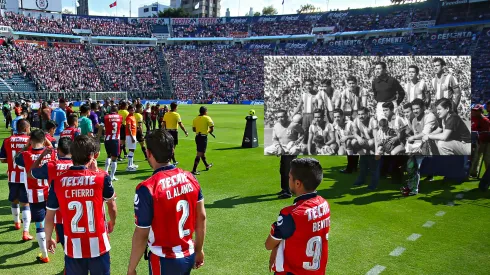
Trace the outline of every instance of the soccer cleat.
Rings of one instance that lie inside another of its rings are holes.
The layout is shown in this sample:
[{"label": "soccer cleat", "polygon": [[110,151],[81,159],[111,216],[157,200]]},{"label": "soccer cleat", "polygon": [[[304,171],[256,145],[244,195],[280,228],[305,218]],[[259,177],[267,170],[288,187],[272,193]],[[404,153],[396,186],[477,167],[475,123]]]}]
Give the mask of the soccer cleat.
[{"label": "soccer cleat", "polygon": [[405,192],[410,192],[410,188],[407,186],[403,186],[405,187],[401,187],[400,190],[402,193]]},{"label": "soccer cleat", "polygon": [[24,231],[23,233],[22,240],[24,241],[28,241],[33,239],[33,236],[30,235],[28,231]]},{"label": "soccer cleat", "polygon": [[209,163],[209,164],[210,165],[206,166],[206,171],[210,171],[209,170],[213,165],[213,163]]},{"label": "soccer cleat", "polygon": [[50,260],[49,257],[45,257],[45,258],[42,257],[42,253],[39,253],[37,257],[37,261],[38,260],[44,263],[49,263]]},{"label": "soccer cleat", "polygon": [[118,178],[114,177],[110,180],[114,181],[118,181]]},{"label": "soccer cleat", "polygon": [[176,162],[175,161],[174,166],[176,166],[180,163],[178,162]]},{"label": "soccer cleat", "polygon": [[138,165],[133,164],[132,167],[136,169],[140,166]]},{"label": "soccer cleat", "polygon": [[21,223],[20,222],[16,222],[15,224],[14,222],[14,226],[15,230],[19,230],[21,227]]},{"label": "soccer cleat", "polygon": [[201,174],[197,171],[192,171],[191,173],[194,175],[199,175]]},{"label": "soccer cleat", "polygon": [[136,168],[132,166],[128,166],[126,169],[127,172],[132,172],[136,171]]}]

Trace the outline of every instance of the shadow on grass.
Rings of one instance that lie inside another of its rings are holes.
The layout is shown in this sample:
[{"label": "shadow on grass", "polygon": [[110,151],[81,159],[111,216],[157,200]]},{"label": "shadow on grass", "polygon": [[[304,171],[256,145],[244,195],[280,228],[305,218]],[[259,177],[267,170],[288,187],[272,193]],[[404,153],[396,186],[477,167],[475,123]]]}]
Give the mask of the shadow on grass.
[{"label": "shadow on grass", "polygon": [[212,204],[205,204],[206,209],[207,208],[233,208],[238,205],[254,203],[257,203],[269,201],[278,200],[277,195],[275,194],[268,194],[264,195],[260,195],[244,197],[236,196],[214,201]]},{"label": "shadow on grass", "polygon": [[253,148],[246,148],[239,146],[234,146],[236,147],[221,148],[217,148],[212,150],[220,151],[233,150],[248,149],[255,149]]},{"label": "shadow on grass", "polygon": [[[4,265],[9,259],[17,257],[25,254],[30,251],[34,250],[37,246],[37,242],[32,242],[30,247],[26,248],[27,249],[20,250],[10,254],[0,256],[0,270],[5,270],[26,266],[31,266],[34,264],[39,263],[39,262],[35,260],[36,261],[24,263],[5,265]],[[0,245],[7,244],[16,244],[20,242],[0,242]]]}]

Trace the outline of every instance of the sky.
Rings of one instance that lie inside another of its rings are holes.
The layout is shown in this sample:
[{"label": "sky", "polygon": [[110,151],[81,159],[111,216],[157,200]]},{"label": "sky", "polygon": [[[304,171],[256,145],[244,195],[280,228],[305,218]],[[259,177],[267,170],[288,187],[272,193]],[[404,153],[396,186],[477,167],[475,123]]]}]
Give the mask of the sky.
[{"label": "sky", "polygon": [[[310,4],[320,8],[324,11],[340,9],[341,10],[378,6],[383,6],[391,4],[390,0],[331,0],[309,0],[305,1],[297,0],[284,0],[284,8],[282,5],[282,0],[221,0],[221,16],[225,17],[227,8],[229,8],[231,16],[243,16],[249,12],[252,7],[254,12],[258,11],[261,12],[263,7],[273,5],[277,10],[279,14],[294,14],[301,5]],[[109,16],[130,16],[130,1],[126,0],[122,1],[118,0],[117,8],[109,8],[109,5],[117,0],[89,0],[89,11],[90,15]],[[138,17],[138,7],[156,2],[156,0],[131,0],[131,17]],[[68,9],[74,11],[75,7],[75,0],[62,0],[63,9]],[[165,5],[170,5],[170,0],[162,0],[158,3]]]}]

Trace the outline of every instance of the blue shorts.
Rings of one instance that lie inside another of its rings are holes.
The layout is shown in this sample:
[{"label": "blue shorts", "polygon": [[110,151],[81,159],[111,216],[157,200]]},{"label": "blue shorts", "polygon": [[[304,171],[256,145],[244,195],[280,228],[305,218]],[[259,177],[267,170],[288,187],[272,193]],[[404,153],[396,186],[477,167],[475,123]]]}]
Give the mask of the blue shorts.
[{"label": "blue shorts", "polygon": [[91,275],[110,275],[110,256],[108,252],[96,258],[89,258],[77,259],[69,257],[65,255],[65,275],[89,275],[89,271]]},{"label": "blue shorts", "polygon": [[46,201],[38,203],[30,203],[31,217],[32,222],[42,222],[45,220],[46,212]]},{"label": "blue shorts", "polygon": [[150,252],[149,255],[149,275],[186,275],[190,274],[192,269],[194,265],[195,257],[195,253],[189,256],[184,258],[173,259],[167,258],[163,258],[155,255]]},{"label": "blue shorts", "polygon": [[63,224],[55,224],[55,228],[57,239],[57,243],[60,243],[64,248],[64,231]]},{"label": "blue shorts", "polygon": [[118,157],[120,153],[120,141],[118,140],[105,140],[104,143],[107,155],[109,156],[107,157]]},{"label": "blue shorts", "polygon": [[25,185],[22,183],[14,183],[10,182],[8,183],[9,189],[9,194],[8,199],[11,203],[17,200],[22,203],[28,203],[27,191]]}]

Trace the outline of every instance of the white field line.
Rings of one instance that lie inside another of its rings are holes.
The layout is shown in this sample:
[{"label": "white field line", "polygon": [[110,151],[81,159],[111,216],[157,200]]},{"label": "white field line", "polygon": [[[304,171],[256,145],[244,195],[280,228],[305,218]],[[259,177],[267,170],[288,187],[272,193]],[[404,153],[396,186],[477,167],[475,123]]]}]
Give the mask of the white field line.
[{"label": "white field line", "polygon": [[435,215],[440,217],[445,215],[447,213],[443,211],[440,211],[435,214]]},{"label": "white field line", "polygon": [[411,235],[406,239],[410,241],[415,241],[422,236],[422,235],[414,233],[414,234]]},{"label": "white field line", "polygon": [[428,228],[432,227],[432,226],[436,223],[432,221],[428,221],[422,226]]},{"label": "white field line", "polygon": [[387,268],[385,266],[377,265],[375,266],[365,274],[368,275],[375,275],[379,274]]},{"label": "white field line", "polygon": [[390,254],[390,256],[394,256],[396,257],[401,255],[406,249],[403,247],[398,247],[394,249]]}]

